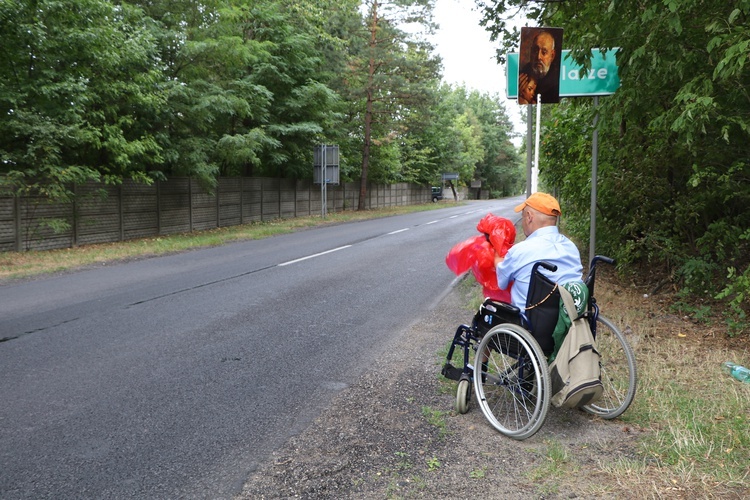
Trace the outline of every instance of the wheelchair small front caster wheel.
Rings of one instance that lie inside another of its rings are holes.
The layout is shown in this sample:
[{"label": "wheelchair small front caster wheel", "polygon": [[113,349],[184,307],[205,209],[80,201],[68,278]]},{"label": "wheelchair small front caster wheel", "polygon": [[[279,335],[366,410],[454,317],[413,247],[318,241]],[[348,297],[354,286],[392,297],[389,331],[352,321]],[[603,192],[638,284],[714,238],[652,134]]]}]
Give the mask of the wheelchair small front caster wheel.
[{"label": "wheelchair small front caster wheel", "polygon": [[456,411],[460,414],[464,414],[468,412],[469,408],[469,404],[470,396],[472,388],[472,384],[468,378],[462,378],[458,384],[456,398]]}]

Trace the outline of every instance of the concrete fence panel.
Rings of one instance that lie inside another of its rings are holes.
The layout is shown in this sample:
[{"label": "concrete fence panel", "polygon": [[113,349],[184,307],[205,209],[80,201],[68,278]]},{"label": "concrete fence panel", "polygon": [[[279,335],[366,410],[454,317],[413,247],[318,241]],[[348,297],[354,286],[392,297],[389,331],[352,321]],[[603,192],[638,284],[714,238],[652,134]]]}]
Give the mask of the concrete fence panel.
[{"label": "concrete fence panel", "polygon": [[[46,250],[205,230],[249,223],[321,214],[323,195],[320,186],[308,181],[269,178],[230,177],[219,179],[215,189],[209,192],[191,178],[175,178],[146,185],[127,180],[119,186],[90,183],[74,186],[75,200],[71,203],[50,203],[44,198],[31,196],[19,198],[0,192],[0,251]],[[370,184],[365,202],[367,210],[392,206],[431,202],[431,187],[401,183],[392,185]],[[360,183],[352,182],[326,186],[326,212],[333,213],[358,209]]]}]

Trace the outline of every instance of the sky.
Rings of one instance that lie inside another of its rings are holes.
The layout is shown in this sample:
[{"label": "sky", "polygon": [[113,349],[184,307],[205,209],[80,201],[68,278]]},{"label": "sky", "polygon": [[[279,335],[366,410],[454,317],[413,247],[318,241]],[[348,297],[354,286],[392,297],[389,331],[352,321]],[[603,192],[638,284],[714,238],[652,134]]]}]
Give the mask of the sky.
[{"label": "sky", "polygon": [[[515,132],[521,134],[526,132],[526,106],[519,106],[515,100],[506,99],[506,76],[505,67],[498,64],[495,59],[495,49],[499,43],[490,42],[488,32],[479,25],[480,13],[475,10],[474,0],[437,0],[434,12],[435,21],[441,26],[432,40],[443,60],[443,80],[448,83],[463,84],[468,88],[493,94],[497,93],[505,101],[508,115],[513,123]],[[519,144],[521,139],[515,139],[514,143]]]}]

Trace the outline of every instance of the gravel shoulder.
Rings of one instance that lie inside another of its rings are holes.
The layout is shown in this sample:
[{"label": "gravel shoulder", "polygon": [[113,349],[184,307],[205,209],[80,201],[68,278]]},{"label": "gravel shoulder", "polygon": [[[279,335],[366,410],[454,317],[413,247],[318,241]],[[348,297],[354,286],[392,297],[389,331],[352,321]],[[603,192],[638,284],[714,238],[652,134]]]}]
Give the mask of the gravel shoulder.
[{"label": "gravel shoulder", "polygon": [[465,306],[470,300],[466,287],[457,286],[432,310],[406,329],[358,379],[331,399],[328,408],[303,432],[292,438],[249,478],[239,498],[254,499],[299,498],[333,499],[434,498],[627,498],[627,485],[618,484],[602,471],[612,464],[636,459],[635,448],[642,432],[617,420],[604,422],[581,411],[551,408],[544,425],[538,433],[525,441],[519,442],[503,436],[491,427],[473,401],[467,414],[461,415],[454,411],[455,383],[441,382],[439,375],[444,350],[459,323],[470,321],[472,314]]}]

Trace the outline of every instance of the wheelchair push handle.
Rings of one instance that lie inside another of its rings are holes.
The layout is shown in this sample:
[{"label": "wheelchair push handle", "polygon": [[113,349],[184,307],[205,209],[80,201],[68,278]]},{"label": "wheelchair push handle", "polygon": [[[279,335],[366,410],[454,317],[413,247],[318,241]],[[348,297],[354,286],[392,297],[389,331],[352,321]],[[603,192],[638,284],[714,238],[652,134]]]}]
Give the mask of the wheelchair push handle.
[{"label": "wheelchair push handle", "polygon": [[[598,262],[603,262],[607,264],[613,265],[617,264],[616,263],[615,259],[600,255],[596,255],[592,260],[589,269],[588,275],[584,281],[589,289],[589,293],[591,298],[593,299],[594,295],[594,288],[596,276],[596,266]],[[595,302],[595,300],[591,301]]]},{"label": "wheelchair push handle", "polygon": [[542,267],[547,270],[551,272],[556,272],[557,270],[557,265],[544,261],[540,261],[535,263],[532,269],[532,277],[536,271],[538,267]]},{"label": "wheelchair push handle", "polygon": [[615,259],[610,258],[602,255],[596,255],[592,260],[590,265],[590,269],[593,269],[599,261],[606,263],[606,264],[615,265],[616,263]]}]

